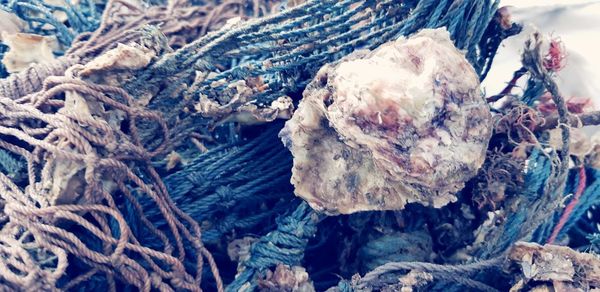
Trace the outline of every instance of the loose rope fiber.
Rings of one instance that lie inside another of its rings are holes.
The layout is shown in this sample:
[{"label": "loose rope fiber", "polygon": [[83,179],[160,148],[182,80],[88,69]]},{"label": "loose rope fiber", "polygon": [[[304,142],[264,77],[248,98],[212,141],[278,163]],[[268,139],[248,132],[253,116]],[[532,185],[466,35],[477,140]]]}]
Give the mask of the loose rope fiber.
[{"label": "loose rope fiber", "polygon": [[[13,11],[19,10],[29,23],[52,24],[50,31],[34,24],[32,32],[58,35],[66,50],[54,63],[37,64],[0,81],[0,225],[0,285],[8,289],[43,290],[184,290],[233,291],[262,288],[267,274],[280,265],[301,267],[309,250],[329,245],[336,235],[318,233],[325,219],[295,198],[289,181],[292,158],[276,136],[282,124],[275,122],[253,129],[264,134],[234,136],[243,131],[221,123],[250,105],[260,112],[281,97],[290,97],[295,103],[318,69],[360,49],[370,49],[425,28],[446,27],[456,47],[460,48],[483,80],[501,40],[513,32],[500,31],[496,22],[498,1],[461,0],[377,1],[373,0],[273,1],[168,1],[159,5],[138,4],[125,0],[111,0],[91,8],[90,1],[80,1],[88,10],[70,5],[64,9],[73,25],[51,21],[48,4],[37,1],[11,1]],[[532,46],[523,60],[525,71],[551,93],[558,108],[556,119],[564,139],[562,151],[532,151],[520,203],[489,237],[470,251],[480,262],[452,266],[417,262],[389,263],[374,269],[352,285],[339,284],[349,290],[397,284],[397,274],[411,270],[429,273],[435,279],[473,289],[494,291],[493,283],[479,280],[479,272],[493,270],[501,263],[503,252],[517,241],[528,236],[557,209],[567,177],[569,122],[565,102],[551,76],[540,67],[539,47]],[[94,79],[81,74],[83,67],[125,46],[149,53],[149,62],[138,68],[107,71],[115,80]],[[238,259],[236,268],[226,254],[229,242],[244,237],[252,238],[247,257]],[[231,130],[208,151],[199,141],[205,132],[221,133],[226,126]],[[203,112],[199,103],[210,102],[215,112]],[[591,206],[585,191],[581,195],[582,208]],[[571,216],[581,216],[583,209],[575,209]],[[559,238],[573,225],[567,222]],[[323,287],[338,281],[319,283]]]}]

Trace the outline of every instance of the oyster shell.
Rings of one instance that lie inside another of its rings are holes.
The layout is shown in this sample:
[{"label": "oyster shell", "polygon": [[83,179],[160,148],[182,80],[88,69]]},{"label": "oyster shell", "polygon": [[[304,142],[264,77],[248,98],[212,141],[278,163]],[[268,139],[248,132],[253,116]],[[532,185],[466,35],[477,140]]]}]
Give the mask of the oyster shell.
[{"label": "oyster shell", "polygon": [[484,161],[486,150],[491,133],[491,113],[481,94],[478,76],[460,51],[455,48],[446,29],[424,30],[408,39],[402,38],[385,44],[373,51],[364,50],[358,51],[334,64],[324,66],[305,90],[299,107],[280,134],[283,141],[293,154],[294,161],[292,181],[296,195],[306,200],[314,209],[330,214],[346,214],[360,211],[402,209],[408,203],[414,202],[439,207],[456,200],[455,193],[464,187],[464,182],[474,176]]}]

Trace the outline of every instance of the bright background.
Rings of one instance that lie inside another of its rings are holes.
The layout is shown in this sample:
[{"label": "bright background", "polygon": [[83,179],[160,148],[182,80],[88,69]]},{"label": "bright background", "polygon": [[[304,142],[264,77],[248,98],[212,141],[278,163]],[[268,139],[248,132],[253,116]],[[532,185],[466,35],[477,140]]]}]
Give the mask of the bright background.
[{"label": "bright background", "polygon": [[501,6],[513,6],[512,11],[513,20],[524,23],[526,27],[520,35],[506,40],[504,44],[499,51],[491,71],[483,84],[488,95],[498,94],[511,78],[513,72],[520,67],[520,56],[524,42],[536,28],[545,34],[560,38],[566,47],[568,55],[567,65],[559,75],[559,84],[563,95],[567,97],[572,96],[591,97],[596,104],[596,108],[600,110],[600,0],[501,0]]},{"label": "bright background", "polygon": [[545,6],[560,5],[568,4],[569,5],[584,3],[595,2],[590,0],[501,0],[501,5],[505,6],[509,5],[513,6],[522,7]]}]

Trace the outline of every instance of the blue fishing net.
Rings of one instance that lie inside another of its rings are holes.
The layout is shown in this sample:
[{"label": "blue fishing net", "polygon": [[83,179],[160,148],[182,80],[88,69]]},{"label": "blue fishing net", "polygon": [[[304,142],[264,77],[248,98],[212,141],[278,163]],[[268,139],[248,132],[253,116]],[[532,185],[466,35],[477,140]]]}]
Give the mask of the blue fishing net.
[{"label": "blue fishing net", "polygon": [[[497,5],[495,1],[375,1],[345,0],[341,1],[310,1],[275,15],[252,21],[210,34],[174,52],[163,56],[154,64],[143,71],[137,79],[125,86],[130,92],[139,93],[160,88],[156,98],[149,104],[149,108],[164,112],[169,123],[181,123],[180,120],[195,119],[187,113],[196,112],[195,105],[202,98],[208,99],[233,113],[237,110],[234,97],[239,93],[235,86],[242,82],[252,93],[245,101],[260,108],[268,107],[274,100],[282,96],[298,97],[318,69],[326,63],[335,61],[355,50],[363,48],[373,49],[390,40],[414,33],[423,28],[447,27],[457,47],[466,51],[467,57],[480,73],[483,69],[487,58],[479,55],[479,45],[488,24],[493,18]],[[174,100],[166,97],[178,91],[182,82],[189,84],[184,95],[189,98]],[[180,131],[194,130],[192,125]],[[157,75],[166,77],[158,80]],[[486,37],[498,37],[490,34]]]},{"label": "blue fishing net", "polygon": [[[173,202],[202,227],[202,240],[212,252],[228,291],[264,289],[267,274],[280,265],[305,267],[318,292],[334,286],[340,291],[351,291],[355,285],[349,281],[355,273],[365,273],[390,261],[456,262],[446,258],[476,241],[472,232],[486,220],[472,199],[477,188],[474,180],[458,195],[459,201],[438,210],[410,204],[401,212],[372,212],[327,218],[316,213],[294,196],[290,181],[292,158],[277,136],[283,124],[278,122],[246,128],[240,133],[230,133],[233,126],[228,123],[217,128],[224,136],[213,144],[208,152],[200,154],[181,138],[194,131],[212,127],[210,119],[194,113],[194,106],[202,97],[211,100],[235,113],[238,109],[230,102],[237,93],[236,84],[242,82],[252,90],[248,102],[262,109],[281,96],[291,96],[297,102],[304,88],[324,64],[336,61],[358,49],[372,49],[401,36],[408,36],[424,28],[446,27],[457,48],[461,49],[482,80],[486,76],[500,42],[518,31],[517,26],[505,31],[495,19],[498,1],[462,0],[415,0],[403,1],[345,0],[341,1],[326,0],[307,2],[273,15],[232,25],[204,36],[174,51],[167,49],[147,68],[141,70],[123,87],[136,96],[153,91],[148,108],[161,112],[171,127],[174,149],[184,154],[184,161],[172,168],[164,157],[152,162],[157,169]],[[475,259],[490,259],[502,253],[518,240],[528,239],[541,242],[547,238],[560,215],[552,203],[573,191],[578,181],[576,172],[570,172],[565,192],[549,189],[548,181],[554,174],[553,161],[557,153],[547,155],[539,150],[529,152],[527,171],[507,194],[509,202],[516,202],[486,241],[475,246],[468,256]],[[99,24],[99,14],[104,4],[92,0],[59,6],[37,1],[4,1],[2,8],[26,20],[32,33],[55,36],[67,48],[78,34],[95,29]],[[135,188],[130,188],[137,203],[122,195],[116,196],[115,202],[135,237],[145,247],[161,250],[163,244],[152,228],[168,232],[168,224],[160,209]],[[588,169],[588,188],[558,238],[579,236],[592,244],[598,240],[593,236],[600,181],[596,170]],[[27,164],[18,157],[0,148],[0,169],[16,181],[26,178]],[[463,277],[453,281],[442,274],[436,274],[438,278],[453,285],[427,286],[440,290],[480,287],[494,283],[494,273],[474,274],[479,284]],[[521,102],[532,107],[543,91],[544,83],[532,77]],[[107,290],[107,274],[98,273],[76,287],[80,290]],[[72,257],[60,284],[80,276],[90,266]],[[93,251],[102,252],[102,246],[88,230],[74,226],[70,231],[80,237]],[[246,237],[252,239],[245,257],[232,259],[230,252],[234,240]],[[140,125],[144,141],[153,144],[155,127]],[[208,291],[218,288],[206,268],[202,285]],[[191,269],[197,255],[190,251],[182,261]],[[107,223],[115,238],[119,237],[118,223],[113,220]],[[57,20],[55,11],[66,13],[68,21],[63,22]],[[134,290],[132,286],[120,282],[119,290]],[[540,214],[551,214],[549,220],[541,220]],[[193,5],[202,5],[205,1],[189,1]],[[141,178],[149,180],[150,174],[142,174]],[[398,281],[395,274],[389,281]]]},{"label": "blue fishing net", "polygon": [[[359,48],[374,48],[401,35],[408,35],[423,28],[447,27],[457,46],[466,50],[469,59],[482,75],[487,61],[486,56],[478,55],[480,42],[489,46],[482,38],[494,15],[497,3],[489,1],[409,1],[400,3],[391,1],[314,1],[277,15],[209,35],[173,53],[165,55],[129,88],[135,90],[144,87],[140,80],[152,81],[151,76],[157,74],[185,76],[191,70],[216,73],[211,77],[189,86],[195,90],[187,93],[196,98],[200,95],[226,103],[228,94],[235,94],[227,85],[259,77],[268,89],[256,93],[251,99],[258,105],[266,105],[281,95],[297,96],[319,68],[325,63],[337,60]],[[262,240],[295,255],[295,261],[284,260],[281,255],[265,253],[253,247],[251,257],[241,264],[244,270],[228,288],[234,291],[248,283],[254,287],[258,275],[280,263],[299,265],[298,252],[302,253],[302,249],[289,252],[287,243],[272,242],[268,234]],[[212,214],[222,207],[204,208],[206,202],[210,206],[217,202],[217,198],[223,198],[219,190],[197,197],[192,194],[204,191],[200,188],[188,194],[186,205],[196,202],[201,207],[193,207]],[[287,208],[292,217],[285,220],[301,221],[311,216],[299,211],[293,212],[297,204],[290,200]],[[149,105],[152,109],[173,109],[173,100],[159,99]],[[242,195],[238,195],[241,201],[230,201],[231,195],[219,202],[230,202],[233,211],[237,208],[256,207],[244,202]],[[187,190],[193,183],[176,179],[175,198]],[[328,285],[334,286],[336,281],[329,276],[335,272],[335,268],[316,285],[323,288]],[[319,234],[322,241],[314,244],[321,246],[331,246],[336,236]],[[316,259],[311,265],[309,274],[323,274],[319,267],[328,266]],[[280,148],[280,142],[263,136],[261,140],[272,141],[271,149]],[[253,228],[254,235],[264,234],[272,229]],[[167,182],[181,176],[177,173],[167,177]],[[499,37],[488,29],[487,38]],[[238,216],[235,211],[226,214],[234,219]],[[215,219],[217,226],[228,219]],[[255,156],[255,160],[262,161],[263,156]],[[194,168],[196,161],[186,167]],[[307,217],[293,217],[296,213]],[[293,242],[301,239],[292,237]],[[292,197],[291,191],[286,197]],[[307,208],[303,205],[297,208]],[[318,221],[308,221],[314,224]]]},{"label": "blue fishing net", "polygon": [[[65,46],[69,46],[75,37],[80,33],[94,30],[100,25],[100,17],[103,11],[104,1],[83,0],[74,4],[69,0],[65,0],[62,6],[58,0],[55,5],[48,1],[36,0],[21,1],[17,0],[8,0],[1,3],[0,9],[13,13],[28,24],[28,28],[27,32],[42,35],[48,35],[55,36],[60,43]],[[64,14],[65,20],[59,19],[61,13]]]}]

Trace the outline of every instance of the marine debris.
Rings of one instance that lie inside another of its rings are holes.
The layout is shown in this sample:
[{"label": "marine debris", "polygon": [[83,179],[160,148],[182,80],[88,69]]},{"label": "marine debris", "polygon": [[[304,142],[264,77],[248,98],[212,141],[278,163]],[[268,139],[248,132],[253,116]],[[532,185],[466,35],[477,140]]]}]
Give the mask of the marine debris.
[{"label": "marine debris", "polygon": [[566,44],[537,32],[524,43],[521,62],[501,92],[485,92],[481,86],[504,39],[520,33],[522,25],[511,21],[510,11],[493,0],[315,0],[301,1],[255,0],[13,0],[0,2],[1,64],[0,95],[0,291],[463,291],[592,291],[600,288],[600,141],[589,126],[600,125],[600,114],[588,98],[563,95],[555,75],[569,65]]}]

